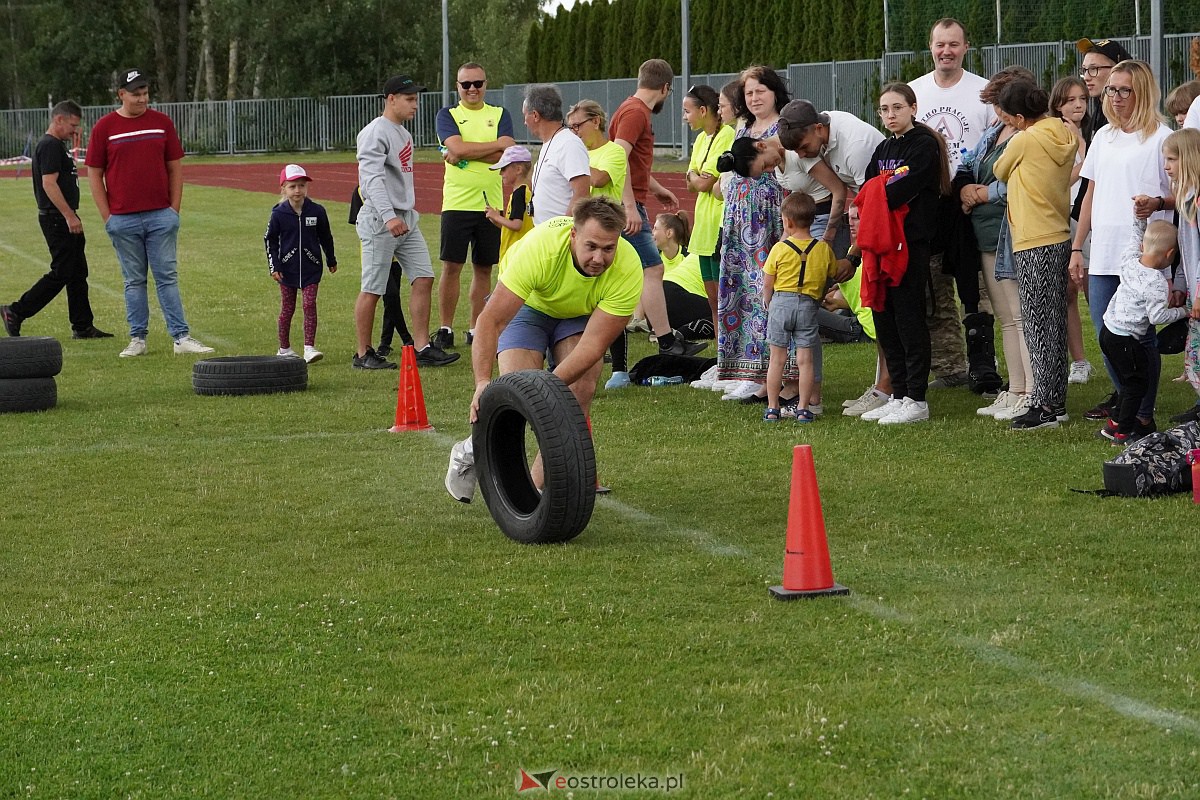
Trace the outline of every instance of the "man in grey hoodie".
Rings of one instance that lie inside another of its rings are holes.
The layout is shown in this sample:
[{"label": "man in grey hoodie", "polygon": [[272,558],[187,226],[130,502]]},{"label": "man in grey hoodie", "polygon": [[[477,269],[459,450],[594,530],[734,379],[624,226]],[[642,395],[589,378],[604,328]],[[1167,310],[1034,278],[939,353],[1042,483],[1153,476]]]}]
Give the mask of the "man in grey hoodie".
[{"label": "man in grey hoodie", "polygon": [[356,225],[362,248],[362,272],[361,289],[355,305],[357,348],[351,365],[357,369],[395,369],[397,365],[378,356],[371,346],[375,312],[379,298],[384,294],[393,258],[398,261],[411,284],[410,305],[418,366],[445,366],[459,359],[459,355],[447,353],[429,342],[428,329],[433,279],[433,272],[428,248],[418,226],[413,179],[414,145],[412,137],[402,124],[416,117],[418,95],[423,89],[408,76],[399,75],[388,79],[380,95],[384,100],[384,112],[362,129],[357,138],[358,178],[363,201]]}]

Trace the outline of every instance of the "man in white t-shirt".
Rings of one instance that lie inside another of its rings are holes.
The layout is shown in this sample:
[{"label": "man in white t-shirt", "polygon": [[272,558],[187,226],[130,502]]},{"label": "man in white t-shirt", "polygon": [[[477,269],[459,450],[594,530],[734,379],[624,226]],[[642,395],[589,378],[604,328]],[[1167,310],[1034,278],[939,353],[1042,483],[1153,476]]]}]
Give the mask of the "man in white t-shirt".
[{"label": "man in white t-shirt", "polygon": [[531,212],[535,225],[559,216],[569,216],[575,201],[589,196],[591,171],[586,147],[580,138],[565,128],[561,94],[556,86],[548,84],[531,84],[526,89],[522,108],[526,128],[543,143],[531,175]]},{"label": "man in white t-shirt", "polygon": [[[959,262],[957,241],[948,241],[947,257],[935,254],[931,262],[931,279],[933,294],[929,323],[932,351],[932,371],[939,377],[930,386],[952,387],[968,384],[976,391],[994,391],[1000,389],[1001,379],[995,368],[993,338],[982,329],[993,326],[990,303],[977,270]],[[917,98],[917,119],[941,134],[946,139],[951,177],[957,171],[963,156],[974,148],[994,116],[990,108],[978,96],[989,80],[963,69],[963,61],[970,47],[963,23],[951,18],[945,18],[933,23],[929,45],[935,70],[909,83]],[[961,320],[955,294],[956,278],[962,300],[969,313]],[[962,321],[972,341],[964,348]],[[949,235],[957,240],[960,219]],[[967,349],[972,350],[971,368],[968,373]]]}]

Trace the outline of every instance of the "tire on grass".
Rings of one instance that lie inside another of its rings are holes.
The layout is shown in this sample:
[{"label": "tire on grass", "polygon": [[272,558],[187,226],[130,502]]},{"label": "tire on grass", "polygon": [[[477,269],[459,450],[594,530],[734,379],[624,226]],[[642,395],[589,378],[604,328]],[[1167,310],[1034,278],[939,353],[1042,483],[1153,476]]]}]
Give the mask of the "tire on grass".
[{"label": "tire on grass", "polygon": [[192,382],[195,393],[199,395],[252,395],[300,391],[307,389],[308,378],[306,362],[298,358],[275,356],[233,356],[205,359],[194,363]]},{"label": "tire on grass", "polygon": [[62,348],[60,342],[52,337],[23,337],[0,338],[0,379],[31,378],[50,378],[60,373],[62,366]]},{"label": "tire on grass", "polygon": [[[478,418],[472,433],[475,465],[480,491],[491,514],[504,534],[521,543],[549,543],[569,541],[585,529],[593,512],[596,492],[596,467],[592,439],[583,411],[567,385],[545,370],[528,370],[504,374],[490,384],[480,397]],[[545,484],[540,494],[532,482],[529,467],[533,454],[526,451],[526,429],[532,430],[542,457]]]},{"label": "tire on grass", "polygon": [[0,378],[0,413],[13,412],[41,411],[55,407],[57,402],[57,391],[55,379],[51,377],[38,377],[34,378]]}]

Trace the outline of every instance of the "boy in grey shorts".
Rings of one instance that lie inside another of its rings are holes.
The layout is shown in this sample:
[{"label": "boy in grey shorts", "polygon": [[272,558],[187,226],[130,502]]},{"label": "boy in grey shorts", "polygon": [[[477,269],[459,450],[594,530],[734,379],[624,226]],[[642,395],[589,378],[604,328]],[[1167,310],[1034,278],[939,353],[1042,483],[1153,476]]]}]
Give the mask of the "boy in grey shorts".
[{"label": "boy in grey shorts", "polygon": [[779,399],[784,367],[790,347],[794,347],[798,376],[798,393],[794,414],[797,422],[812,422],[815,416],[807,408],[813,388],[813,366],[812,349],[819,340],[817,313],[836,259],[833,250],[826,242],[814,239],[809,230],[815,216],[815,205],[810,195],[797,191],[786,198],[780,206],[785,238],[773,246],[764,267],[764,303],[768,309],[766,341],[769,346],[769,361],[766,386],[769,404],[762,419],[767,422],[779,421],[782,416]]}]

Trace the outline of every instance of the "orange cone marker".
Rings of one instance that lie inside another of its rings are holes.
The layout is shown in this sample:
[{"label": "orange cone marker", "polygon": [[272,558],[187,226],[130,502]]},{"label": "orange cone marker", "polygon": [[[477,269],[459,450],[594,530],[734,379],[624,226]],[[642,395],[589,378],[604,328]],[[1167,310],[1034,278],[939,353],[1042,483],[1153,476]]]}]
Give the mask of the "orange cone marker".
[{"label": "orange cone marker", "polygon": [[415,349],[413,345],[407,345],[402,348],[395,425],[387,430],[393,433],[407,431],[419,431],[434,430],[428,420],[419,373],[416,361]]},{"label": "orange cone marker", "polygon": [[826,533],[811,447],[807,444],[794,447],[793,465],[782,585],[769,587],[772,597],[782,600],[849,594],[849,589],[834,582],[826,537]]}]

